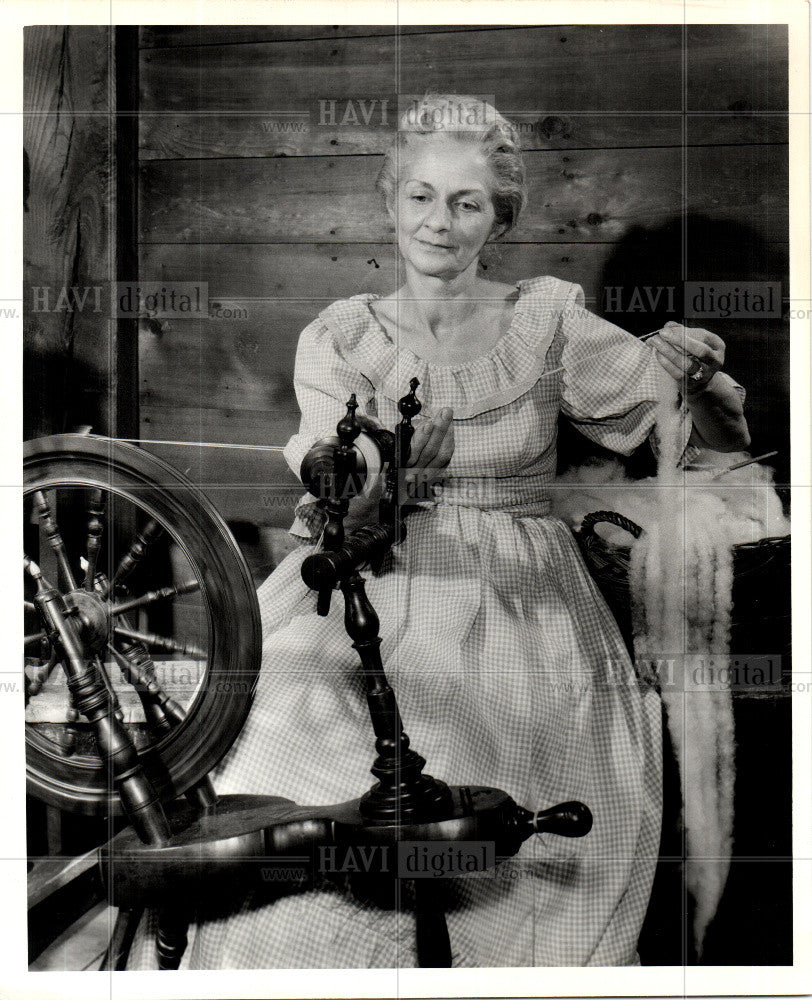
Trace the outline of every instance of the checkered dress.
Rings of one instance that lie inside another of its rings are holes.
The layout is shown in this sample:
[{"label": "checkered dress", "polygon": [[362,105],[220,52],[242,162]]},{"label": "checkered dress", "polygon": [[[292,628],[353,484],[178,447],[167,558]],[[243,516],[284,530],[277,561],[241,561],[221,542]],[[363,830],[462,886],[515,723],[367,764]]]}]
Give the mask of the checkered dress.
[{"label": "checkered dress", "polygon": [[[408,539],[391,553],[379,574],[366,573],[368,594],[380,616],[383,660],[413,746],[428,760],[426,771],[450,784],[482,784],[501,788],[530,810],[577,798],[591,807],[595,826],[586,838],[534,837],[490,876],[455,881],[446,917],[455,967],[632,965],[657,861],[661,811],[661,713],[658,693],[636,677],[613,618],[588,574],[567,526],[549,513],[549,487],[555,475],[557,416],[562,411],[589,439],[628,454],[651,433],[661,370],[650,347],[586,310],[581,287],[548,276],[522,281],[511,325],[491,352],[459,365],[431,364],[393,343],[374,317],[368,293],[334,303],[302,332],[294,380],[302,414],[301,431],[287,444],[286,458],[295,471],[312,442],[333,431],[352,391],[365,411],[390,428],[400,419],[395,405],[416,375],[426,416],[446,406],[454,408],[455,452],[441,491],[408,519]],[[336,598],[324,619],[315,613],[315,595],[301,582],[300,565],[312,547],[304,544],[285,559],[258,591],[264,626],[263,667],[255,702],[240,737],[213,776],[218,793],[274,793],[307,805],[357,798],[372,782],[373,739],[358,659],[343,628],[343,601]],[[343,968],[415,966],[413,914],[382,909],[335,888],[320,888],[263,904],[251,896],[226,915],[206,912],[192,928],[182,968]],[[129,967],[155,967],[153,916],[140,926]],[[320,525],[311,503],[301,504],[293,531],[315,540]],[[684,444],[691,429],[685,413]]]}]

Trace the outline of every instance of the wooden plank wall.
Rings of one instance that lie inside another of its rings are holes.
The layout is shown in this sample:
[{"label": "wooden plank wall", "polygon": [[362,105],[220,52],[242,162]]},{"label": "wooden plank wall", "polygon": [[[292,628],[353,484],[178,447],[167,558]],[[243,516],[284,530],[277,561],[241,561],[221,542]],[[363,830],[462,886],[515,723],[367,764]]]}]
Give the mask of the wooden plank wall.
[{"label": "wooden plank wall", "polygon": [[[144,326],[140,335],[140,397],[142,438],[283,445],[298,419],[290,379],[299,331],[331,300],[365,291],[388,292],[396,279],[392,228],[372,188],[382,153],[391,138],[392,118],[339,122],[347,100],[371,102],[433,90],[494,95],[497,107],[522,125],[531,203],[517,230],[483,257],[490,275],[504,281],[548,272],[583,284],[591,307],[601,312],[604,285],[638,273],[663,284],[680,275],[680,247],[687,234],[688,278],[785,278],[787,253],[786,31],[778,26],[653,26],[647,27],[423,27],[181,27],[142,28],[140,36],[140,275],[143,280],[207,281],[215,317]],[[268,453],[167,447],[161,453],[207,487],[225,517],[286,526],[291,507],[275,499],[270,484],[283,482],[281,459]],[[732,341],[728,368],[749,385],[755,421],[754,447],[777,440],[787,416],[775,394],[787,392],[784,325],[760,326],[746,336],[730,322],[711,326]],[[337,100],[337,125],[317,127],[318,100]]]},{"label": "wooden plank wall", "polygon": [[115,341],[102,291],[111,273],[111,233],[115,223],[111,195],[112,187],[110,29],[108,27],[28,26],[24,30],[25,79],[23,133],[25,173],[24,277],[24,434],[26,438],[65,431],[87,423],[100,433],[115,432],[111,418],[112,351]]}]

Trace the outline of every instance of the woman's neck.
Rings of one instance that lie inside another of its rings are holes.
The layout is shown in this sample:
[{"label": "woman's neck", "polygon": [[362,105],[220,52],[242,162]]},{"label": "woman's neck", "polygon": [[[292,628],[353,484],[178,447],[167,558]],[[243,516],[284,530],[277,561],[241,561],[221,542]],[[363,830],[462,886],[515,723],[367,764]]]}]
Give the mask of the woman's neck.
[{"label": "woman's neck", "polygon": [[396,294],[402,317],[406,313],[415,325],[439,339],[447,332],[456,330],[475,315],[479,306],[478,295],[477,260],[463,272],[449,279],[421,274],[407,267],[406,281]]}]

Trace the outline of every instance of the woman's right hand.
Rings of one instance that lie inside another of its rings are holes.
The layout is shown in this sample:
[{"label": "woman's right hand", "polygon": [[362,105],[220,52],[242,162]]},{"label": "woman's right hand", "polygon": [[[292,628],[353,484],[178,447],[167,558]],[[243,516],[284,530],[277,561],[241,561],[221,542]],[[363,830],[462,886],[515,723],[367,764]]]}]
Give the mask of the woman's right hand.
[{"label": "woman's right hand", "polygon": [[453,411],[449,408],[443,408],[434,418],[428,419],[418,424],[411,441],[410,452],[404,479],[407,491],[411,498],[423,499],[430,498],[430,486],[443,479],[443,471],[448,465],[454,452]]}]

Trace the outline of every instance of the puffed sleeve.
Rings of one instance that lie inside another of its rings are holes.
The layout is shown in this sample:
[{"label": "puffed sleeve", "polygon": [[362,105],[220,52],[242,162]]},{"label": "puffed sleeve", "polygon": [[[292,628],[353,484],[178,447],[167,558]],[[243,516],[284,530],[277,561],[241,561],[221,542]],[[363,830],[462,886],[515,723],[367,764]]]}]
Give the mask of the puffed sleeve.
[{"label": "puffed sleeve", "polygon": [[[294,388],[301,415],[299,431],[290,438],[283,451],[284,458],[295,475],[299,476],[302,461],[312,445],[321,438],[335,435],[337,423],[346,412],[346,402],[354,391],[360,400],[364,400],[368,386],[363,375],[352,367],[338,351],[333,333],[325,323],[317,318],[304,329],[299,338],[294,367]],[[320,532],[324,518],[311,494],[305,494],[297,505],[291,534],[314,540]],[[366,435],[361,434],[355,442],[366,458],[369,474],[365,494],[351,501],[352,514],[348,519],[348,525],[358,519],[371,505],[371,487],[376,477],[377,450]]]},{"label": "puffed sleeve", "polygon": [[[564,342],[561,358],[563,384],[561,411],[582,434],[603,447],[628,456],[653,433],[655,427],[657,402],[670,387],[671,379],[658,362],[653,348],[622,329],[586,310],[582,286],[573,283],[561,314],[560,327]],[[683,463],[692,461],[700,450],[689,443],[692,427],[691,413],[681,400],[680,440],[678,449]],[[744,390],[725,373],[718,374],[726,380],[744,397]],[[651,445],[657,450],[656,436],[651,436]]]}]

